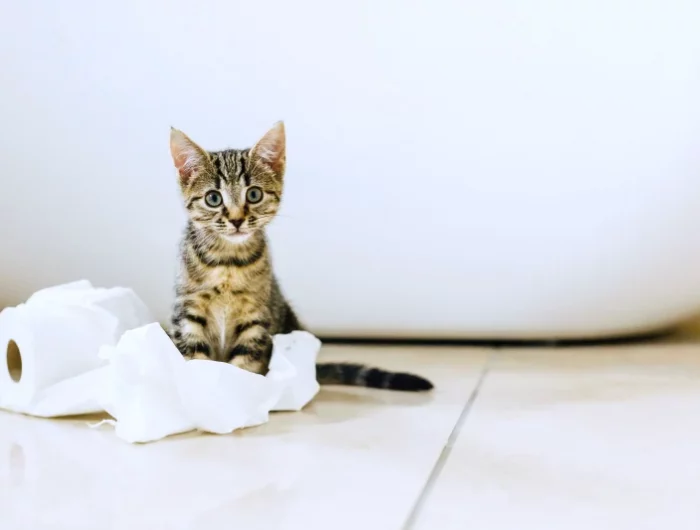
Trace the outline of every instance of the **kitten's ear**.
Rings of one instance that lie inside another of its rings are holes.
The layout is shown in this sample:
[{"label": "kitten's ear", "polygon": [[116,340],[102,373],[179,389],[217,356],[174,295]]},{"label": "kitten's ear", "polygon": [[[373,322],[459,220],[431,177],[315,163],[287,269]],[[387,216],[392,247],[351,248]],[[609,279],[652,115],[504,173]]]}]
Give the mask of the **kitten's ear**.
[{"label": "kitten's ear", "polygon": [[283,176],[286,162],[286,140],[284,123],[281,121],[275,124],[255,145],[251,150],[250,155],[253,160],[269,168],[280,178]]},{"label": "kitten's ear", "polygon": [[206,166],[208,159],[206,152],[181,131],[171,127],[170,138],[170,149],[174,164],[179,174],[181,186],[185,186],[189,183],[196,172]]}]

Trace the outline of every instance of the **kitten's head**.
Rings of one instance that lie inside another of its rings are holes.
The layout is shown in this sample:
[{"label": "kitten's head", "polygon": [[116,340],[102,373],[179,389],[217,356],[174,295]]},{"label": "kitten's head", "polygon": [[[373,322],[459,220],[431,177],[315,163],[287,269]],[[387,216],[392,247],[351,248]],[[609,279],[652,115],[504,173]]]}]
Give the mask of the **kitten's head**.
[{"label": "kitten's head", "polygon": [[265,227],[275,216],[279,207],[282,194],[285,165],[285,132],[283,122],[278,122],[251,149],[208,152],[201,148],[182,132],[176,129],[171,130],[170,147],[189,217],[195,226],[202,228],[233,243],[243,243],[255,232]]}]

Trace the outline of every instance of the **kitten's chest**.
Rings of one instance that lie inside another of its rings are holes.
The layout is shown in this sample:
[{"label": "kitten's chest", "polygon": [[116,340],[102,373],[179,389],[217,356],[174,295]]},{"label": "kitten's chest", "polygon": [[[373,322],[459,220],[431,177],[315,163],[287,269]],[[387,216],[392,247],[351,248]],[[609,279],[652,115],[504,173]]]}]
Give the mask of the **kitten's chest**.
[{"label": "kitten's chest", "polygon": [[200,289],[207,294],[206,299],[207,307],[206,311],[208,324],[207,332],[215,357],[225,358],[228,351],[232,348],[236,338],[235,330],[237,324],[244,320],[262,301],[263,296],[257,281],[244,272],[237,268],[221,268],[212,268],[200,284]]},{"label": "kitten's chest", "polygon": [[235,292],[245,290],[251,287],[249,275],[245,273],[245,271],[235,267],[216,267],[208,270],[200,283],[201,288],[207,290],[211,290],[220,295],[224,295]]},{"label": "kitten's chest", "polygon": [[235,339],[234,332],[236,324],[241,315],[241,310],[239,302],[235,297],[228,294],[221,294],[211,298],[206,312],[208,323],[207,333],[214,358],[225,357],[226,352],[231,349]]}]

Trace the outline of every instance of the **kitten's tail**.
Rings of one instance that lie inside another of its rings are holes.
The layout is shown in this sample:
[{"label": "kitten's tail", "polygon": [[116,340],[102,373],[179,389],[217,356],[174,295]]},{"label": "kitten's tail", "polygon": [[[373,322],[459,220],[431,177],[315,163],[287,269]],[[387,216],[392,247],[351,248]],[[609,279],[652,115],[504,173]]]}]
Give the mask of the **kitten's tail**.
[{"label": "kitten's tail", "polygon": [[334,385],[355,386],[413,392],[427,391],[433,389],[433,384],[425,378],[413,374],[389,371],[360,364],[352,363],[321,363],[316,365],[316,374],[318,382],[322,385]]}]

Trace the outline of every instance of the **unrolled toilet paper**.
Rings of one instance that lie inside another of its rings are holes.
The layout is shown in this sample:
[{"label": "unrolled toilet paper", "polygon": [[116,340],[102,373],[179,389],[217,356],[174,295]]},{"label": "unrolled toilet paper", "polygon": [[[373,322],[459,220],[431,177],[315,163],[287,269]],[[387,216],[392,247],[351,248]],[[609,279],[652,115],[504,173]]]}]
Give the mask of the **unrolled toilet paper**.
[{"label": "unrolled toilet paper", "polygon": [[226,433],[267,422],[272,410],[301,410],[320,390],[315,375],[315,363],[322,343],[313,335],[301,331],[275,337],[269,373],[265,376],[251,373],[228,364],[205,360],[186,361],[160,326],[153,322],[148,309],[133,291],[124,288],[98,289],[85,280],[36,292],[25,304],[0,312],[0,348],[6,347],[8,355],[0,355],[0,408],[41,417],[53,417],[106,411],[112,416],[117,436],[129,442],[149,442],[174,434],[196,430],[214,433]]},{"label": "unrolled toilet paper", "polygon": [[196,430],[220,434],[229,433],[237,429],[261,424],[268,421],[270,410],[301,410],[320,390],[315,375],[315,361],[321,346],[320,341],[309,333],[300,331],[274,337],[273,355],[267,376],[254,374],[229,364],[205,360],[185,361],[175,346],[159,325],[151,324],[125,333],[116,346],[104,346],[99,353],[111,363],[101,386],[105,390],[100,399],[103,407],[113,418],[117,436],[129,442],[149,442],[174,434]]},{"label": "unrolled toilet paper", "polygon": [[83,414],[103,410],[97,401],[97,369],[107,363],[96,354],[103,345],[115,344],[126,330],[153,322],[149,312],[141,300],[128,288],[96,289],[86,280],[43,290],[36,293],[24,304],[0,312],[0,347],[7,353],[0,356],[0,408],[43,417]]}]

